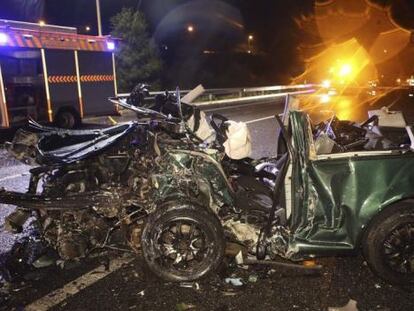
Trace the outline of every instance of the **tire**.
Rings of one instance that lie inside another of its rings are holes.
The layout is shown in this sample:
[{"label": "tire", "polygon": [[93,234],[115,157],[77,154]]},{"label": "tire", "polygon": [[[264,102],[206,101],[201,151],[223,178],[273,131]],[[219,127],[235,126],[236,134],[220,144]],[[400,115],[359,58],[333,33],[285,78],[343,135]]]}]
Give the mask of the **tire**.
[{"label": "tire", "polygon": [[151,271],[159,277],[167,281],[179,282],[184,281],[193,281],[201,278],[215,271],[221,263],[224,256],[225,246],[225,241],[223,229],[219,220],[214,214],[202,207],[192,203],[172,201],[157,208],[155,212],[149,216],[143,230],[141,238],[142,250],[145,262]]},{"label": "tire", "polygon": [[57,126],[61,128],[70,129],[74,128],[78,126],[80,122],[80,119],[76,112],[72,111],[68,109],[69,110],[62,110],[57,114],[55,122]]},{"label": "tire", "polygon": [[410,199],[390,206],[378,215],[369,226],[365,235],[362,246],[364,256],[371,269],[375,273],[381,278],[391,283],[399,285],[414,285],[414,200]]}]

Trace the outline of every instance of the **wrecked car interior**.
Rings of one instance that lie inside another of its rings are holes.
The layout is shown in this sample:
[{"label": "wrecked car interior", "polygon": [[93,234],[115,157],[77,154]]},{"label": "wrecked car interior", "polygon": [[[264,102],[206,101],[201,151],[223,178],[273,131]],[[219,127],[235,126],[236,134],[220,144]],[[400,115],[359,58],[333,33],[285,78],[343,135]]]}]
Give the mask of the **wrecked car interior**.
[{"label": "wrecked car interior", "polygon": [[323,154],[344,152],[351,151],[389,150],[406,149],[411,149],[413,135],[411,129],[405,120],[402,112],[396,111],[390,111],[386,108],[369,111],[369,118],[360,124],[351,121],[339,120],[336,116],[332,116],[328,121],[317,124],[313,129],[315,140],[315,146],[317,154]]},{"label": "wrecked car interior", "polygon": [[[145,85],[141,85],[131,93],[131,98],[112,98],[113,103],[137,113],[137,120],[102,129],[70,130],[46,127],[31,121],[29,130],[20,130],[7,148],[16,159],[33,165],[27,194],[0,189],[0,202],[17,206],[16,210],[6,218],[6,226],[9,231],[18,233],[33,215],[43,243],[54,249],[63,261],[79,260],[106,248],[134,251],[142,254],[150,270],[163,279],[170,281],[192,281],[213,273],[223,261],[226,245],[233,242],[239,246],[239,260],[246,264],[276,264],[281,260],[292,261],[284,264],[300,268],[302,260],[362,251],[371,269],[387,282],[412,284],[414,280],[414,226],[411,202],[414,195],[414,177],[409,168],[414,165],[414,137],[401,112],[393,112],[385,109],[371,112],[363,124],[340,120],[333,116],[325,122],[313,125],[308,115],[295,106],[297,98],[290,99],[282,117],[274,116],[280,130],[273,141],[281,147],[276,157],[251,160],[251,137],[246,124],[229,120],[217,113],[208,117],[178,92],[161,96],[152,105],[142,102]],[[321,269],[319,265],[308,269]]]}]

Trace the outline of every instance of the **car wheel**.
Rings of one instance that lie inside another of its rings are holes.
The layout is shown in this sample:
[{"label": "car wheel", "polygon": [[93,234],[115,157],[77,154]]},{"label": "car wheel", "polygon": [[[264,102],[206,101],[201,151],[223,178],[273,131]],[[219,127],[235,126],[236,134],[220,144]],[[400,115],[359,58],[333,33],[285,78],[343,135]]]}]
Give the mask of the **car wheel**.
[{"label": "car wheel", "polygon": [[142,233],[141,240],[141,244],[144,258],[150,270],[158,276],[167,281],[192,281],[203,277],[217,269],[223,259],[225,247],[225,242],[223,230],[220,222],[215,215],[204,208],[192,203],[170,202],[158,208],[155,212],[149,216]]},{"label": "car wheel", "polygon": [[73,112],[69,110],[62,110],[64,111],[60,111],[56,117],[56,125],[61,128],[71,129],[72,128],[76,127],[79,123],[80,121],[78,116]]},{"label": "car wheel", "polygon": [[372,270],[381,278],[391,283],[403,285],[414,284],[414,200],[407,200],[389,207],[376,217],[370,225],[363,241],[363,250],[364,256]]}]

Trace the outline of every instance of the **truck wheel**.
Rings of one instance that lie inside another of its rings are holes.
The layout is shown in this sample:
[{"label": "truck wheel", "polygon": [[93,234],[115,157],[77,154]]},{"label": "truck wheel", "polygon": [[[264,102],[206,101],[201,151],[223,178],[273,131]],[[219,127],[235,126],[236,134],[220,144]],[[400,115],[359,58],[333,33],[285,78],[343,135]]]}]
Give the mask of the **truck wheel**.
[{"label": "truck wheel", "polygon": [[55,122],[58,127],[63,128],[70,129],[75,127],[79,125],[80,121],[80,119],[75,112],[74,112],[70,110],[62,110],[57,114]]},{"label": "truck wheel", "polygon": [[403,285],[414,284],[414,200],[407,200],[389,207],[376,217],[370,225],[363,241],[363,250],[364,256],[372,270],[381,278],[391,283]]},{"label": "truck wheel", "polygon": [[150,270],[162,279],[169,281],[192,281],[203,277],[216,270],[222,261],[224,255],[225,245],[224,233],[220,222],[215,215],[204,208],[191,203],[177,202],[170,202],[159,208],[149,216],[142,233],[141,240],[142,249],[144,258]]}]

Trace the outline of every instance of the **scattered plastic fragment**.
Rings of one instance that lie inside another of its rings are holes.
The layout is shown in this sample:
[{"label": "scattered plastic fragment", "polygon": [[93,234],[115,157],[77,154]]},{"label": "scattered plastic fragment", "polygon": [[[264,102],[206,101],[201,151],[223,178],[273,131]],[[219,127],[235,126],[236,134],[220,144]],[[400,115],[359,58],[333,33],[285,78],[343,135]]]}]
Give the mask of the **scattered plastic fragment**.
[{"label": "scattered plastic fragment", "polygon": [[138,295],[143,296],[145,295],[145,290],[143,290],[139,292]]},{"label": "scattered plastic fragment", "polygon": [[312,267],[316,266],[316,261],[314,260],[307,260],[303,261],[303,266],[308,267]]},{"label": "scattered plastic fragment", "polygon": [[250,275],[249,276],[248,281],[251,283],[256,283],[258,279],[258,275],[254,274]]},{"label": "scattered plastic fragment", "polygon": [[185,288],[192,288],[196,290],[199,290],[200,288],[200,286],[198,282],[181,282],[179,286]]},{"label": "scattered plastic fragment", "polygon": [[244,284],[241,278],[225,278],[225,282],[228,284],[230,284],[234,286],[243,286]]},{"label": "scattered plastic fragment", "polygon": [[380,289],[381,287],[381,285],[377,283],[374,285],[376,289]]},{"label": "scattered plastic fragment", "polygon": [[243,255],[241,251],[239,251],[235,258],[236,262],[238,265],[242,265],[244,261],[243,259]]},{"label": "scattered plastic fragment", "polygon": [[46,254],[40,257],[31,264],[36,268],[43,268],[51,266],[55,264],[56,262],[56,258],[53,257],[48,254]]},{"label": "scattered plastic fragment", "polygon": [[176,310],[178,311],[182,311],[194,309],[196,308],[196,306],[192,304],[184,303],[180,303],[176,305]]},{"label": "scattered plastic fragment", "polygon": [[329,306],[328,311],[358,311],[357,306],[357,302],[354,300],[350,299],[346,305],[342,307],[330,307]]},{"label": "scattered plastic fragment", "polygon": [[233,296],[237,295],[237,292],[232,289],[230,289],[222,291],[223,296]]}]

